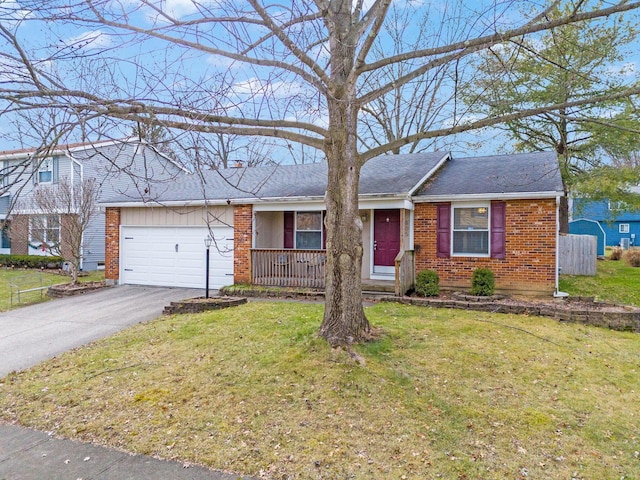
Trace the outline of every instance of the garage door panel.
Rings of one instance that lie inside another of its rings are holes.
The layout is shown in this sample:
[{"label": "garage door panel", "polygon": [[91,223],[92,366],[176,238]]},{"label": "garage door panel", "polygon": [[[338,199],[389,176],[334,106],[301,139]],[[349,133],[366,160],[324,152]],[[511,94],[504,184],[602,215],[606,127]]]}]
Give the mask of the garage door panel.
[{"label": "garage door panel", "polygon": [[[209,230],[205,228],[167,227],[131,227],[123,226],[121,234],[122,242],[122,282],[128,284],[137,284],[163,286],[174,286],[196,288],[205,288],[205,279],[206,250],[203,239],[209,234]],[[228,227],[213,229],[216,241],[210,250],[210,288],[216,288],[233,283],[233,229]]]}]

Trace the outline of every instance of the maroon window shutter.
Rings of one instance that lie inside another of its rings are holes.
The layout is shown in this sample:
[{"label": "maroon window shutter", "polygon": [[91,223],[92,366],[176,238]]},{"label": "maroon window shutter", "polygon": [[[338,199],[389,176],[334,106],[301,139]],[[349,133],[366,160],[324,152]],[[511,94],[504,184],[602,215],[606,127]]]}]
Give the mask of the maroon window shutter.
[{"label": "maroon window shutter", "polygon": [[506,258],[506,203],[501,201],[491,201],[491,230],[490,234],[491,238],[491,258]]},{"label": "maroon window shutter", "polygon": [[284,211],[284,248],[294,248],[294,211]]},{"label": "maroon window shutter", "polygon": [[437,257],[450,257],[450,244],[451,238],[450,234],[451,220],[451,207],[449,203],[445,204],[441,204],[437,205],[437,218],[436,222],[437,244]]}]

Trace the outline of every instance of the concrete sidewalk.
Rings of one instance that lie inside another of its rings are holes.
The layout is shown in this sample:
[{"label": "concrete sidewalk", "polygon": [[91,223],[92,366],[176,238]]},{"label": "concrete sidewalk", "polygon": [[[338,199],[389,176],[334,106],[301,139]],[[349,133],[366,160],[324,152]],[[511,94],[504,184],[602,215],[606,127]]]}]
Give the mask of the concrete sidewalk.
[{"label": "concrete sidewalk", "polygon": [[86,443],[54,438],[45,433],[21,427],[0,423],[0,480],[138,480],[142,479],[165,480],[257,480],[250,477],[228,474],[178,462],[161,460],[146,456],[131,454]]}]

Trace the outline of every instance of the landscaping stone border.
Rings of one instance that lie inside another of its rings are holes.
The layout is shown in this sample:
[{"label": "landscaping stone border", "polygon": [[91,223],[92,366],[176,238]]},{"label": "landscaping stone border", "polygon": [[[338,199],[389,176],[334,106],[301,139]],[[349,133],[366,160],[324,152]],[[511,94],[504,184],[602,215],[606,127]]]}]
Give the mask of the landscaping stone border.
[{"label": "landscaping stone border", "polygon": [[170,305],[165,307],[163,313],[167,315],[176,314],[195,313],[199,313],[204,311],[221,309],[236,306],[247,303],[247,299],[238,297],[223,297],[218,296],[209,298],[201,297],[192,298],[170,303]]},{"label": "landscaping stone border", "polygon": [[[370,301],[383,301],[438,308],[451,308],[498,313],[538,316],[553,318],[561,322],[583,324],[607,328],[619,331],[630,331],[640,333],[640,308],[597,302],[591,297],[573,297],[551,301],[531,299],[524,301],[510,301],[508,297],[500,295],[481,297],[455,291],[450,298],[433,298],[401,297],[389,295],[363,295],[363,299]],[[241,295],[245,297],[297,299],[323,301],[325,292],[308,289],[269,287],[252,287],[248,285],[236,285],[220,289],[220,295]]]},{"label": "landscaping stone border", "polygon": [[78,295],[111,287],[103,281],[97,281],[95,282],[82,282],[75,285],[67,283],[52,285],[47,291],[47,295],[52,298],[60,298]]},{"label": "landscaping stone border", "polygon": [[[604,308],[581,308],[577,302],[569,308],[563,303],[556,305],[546,303],[516,304],[502,303],[498,301],[478,301],[476,297],[472,300],[457,300],[433,298],[421,298],[388,296],[379,298],[382,301],[437,308],[451,308],[498,313],[551,317],[561,322],[576,323],[608,328],[614,330],[640,332],[640,309],[629,307],[629,311],[607,311],[606,308],[624,310],[623,306],[602,303],[597,305]],[[571,302],[571,300],[561,300],[558,302]]]}]

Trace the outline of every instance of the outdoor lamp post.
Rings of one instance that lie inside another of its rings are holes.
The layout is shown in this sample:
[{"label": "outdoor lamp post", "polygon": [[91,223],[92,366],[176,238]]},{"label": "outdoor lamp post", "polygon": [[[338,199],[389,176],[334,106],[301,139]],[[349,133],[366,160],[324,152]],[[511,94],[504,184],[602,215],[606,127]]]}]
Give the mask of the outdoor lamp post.
[{"label": "outdoor lamp post", "polygon": [[206,296],[205,298],[209,299],[209,278],[210,256],[210,248],[212,243],[212,239],[210,236],[206,236],[204,240],[205,245],[206,249],[206,280],[205,284],[206,292]]}]

